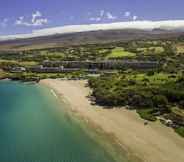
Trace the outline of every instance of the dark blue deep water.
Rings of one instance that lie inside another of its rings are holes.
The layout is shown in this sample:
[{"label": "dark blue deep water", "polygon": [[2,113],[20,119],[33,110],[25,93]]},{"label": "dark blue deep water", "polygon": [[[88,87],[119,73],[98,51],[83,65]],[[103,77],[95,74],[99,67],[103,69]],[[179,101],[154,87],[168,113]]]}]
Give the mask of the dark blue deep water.
[{"label": "dark blue deep water", "polygon": [[[110,155],[93,139],[88,136],[79,125],[70,118],[62,108],[62,104],[52,95],[48,89],[32,84],[26,84],[8,81],[0,81],[0,162],[112,162],[114,161]],[[58,113],[58,107],[60,107],[60,111]]]}]

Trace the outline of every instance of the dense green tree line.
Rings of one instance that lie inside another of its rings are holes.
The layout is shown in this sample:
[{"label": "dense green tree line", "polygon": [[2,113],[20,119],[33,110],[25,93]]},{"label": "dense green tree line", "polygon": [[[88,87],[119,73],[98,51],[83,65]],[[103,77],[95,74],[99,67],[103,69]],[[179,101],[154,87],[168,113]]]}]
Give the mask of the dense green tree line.
[{"label": "dense green tree line", "polygon": [[152,109],[156,112],[163,113],[168,113],[173,105],[177,105],[181,108],[184,108],[184,79],[182,76],[175,79],[162,80],[160,84],[149,81],[149,75],[143,76],[142,80],[138,81],[135,76],[131,77],[126,75],[120,74],[121,75],[106,76],[102,76],[98,78],[90,78],[88,84],[93,90],[92,96],[94,96],[95,100],[98,104],[103,105],[108,107],[115,106],[124,106],[128,105],[133,108],[138,109]]}]

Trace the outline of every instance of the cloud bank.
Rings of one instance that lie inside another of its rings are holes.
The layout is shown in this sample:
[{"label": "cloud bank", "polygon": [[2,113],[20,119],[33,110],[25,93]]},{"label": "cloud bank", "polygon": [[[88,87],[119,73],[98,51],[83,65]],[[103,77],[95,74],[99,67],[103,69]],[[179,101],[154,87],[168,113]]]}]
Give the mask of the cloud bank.
[{"label": "cloud bank", "polygon": [[129,29],[148,30],[159,29],[157,28],[164,30],[183,30],[184,32],[184,20],[169,20],[165,21],[134,21],[124,22],[120,22],[105,24],[100,24],[80,25],[75,25],[63,26],[59,27],[49,28],[38,30],[33,30],[32,33],[28,34],[11,35],[5,36],[0,36],[0,40],[6,40],[22,38],[30,38],[34,37],[51,35],[56,34],[74,33],[81,32],[93,31],[104,30],[110,30]]},{"label": "cloud bank", "polygon": [[90,17],[89,20],[98,22],[104,20],[114,20],[118,18],[111,13],[111,12],[103,10],[102,9],[99,13],[99,15],[95,17]]},{"label": "cloud bank", "polygon": [[19,17],[16,21],[15,24],[15,25],[28,26],[41,26],[48,23],[48,19],[42,17],[42,13],[39,11],[34,12],[36,13],[32,13],[32,19],[30,21],[26,21],[24,16]]}]

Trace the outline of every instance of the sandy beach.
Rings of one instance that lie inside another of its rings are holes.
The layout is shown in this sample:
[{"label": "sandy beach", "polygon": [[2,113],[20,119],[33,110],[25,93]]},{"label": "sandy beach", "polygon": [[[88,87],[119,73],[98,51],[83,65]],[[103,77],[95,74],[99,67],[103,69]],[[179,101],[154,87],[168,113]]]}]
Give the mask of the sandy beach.
[{"label": "sandy beach", "polygon": [[134,111],[127,110],[123,108],[119,109],[104,109],[100,106],[92,105],[91,104],[87,96],[90,94],[90,89],[84,85],[86,85],[86,81],[79,81],[59,80],[47,79],[40,81],[40,84],[44,85],[52,89],[59,97],[69,103],[72,110],[77,113],[82,117],[93,122],[93,123],[101,128],[108,134],[112,134],[117,139],[117,143],[129,152],[131,156],[136,156],[141,159],[145,162],[184,162],[184,138],[182,138],[178,135],[170,128],[163,125],[158,122],[150,123],[145,127],[144,122]]}]

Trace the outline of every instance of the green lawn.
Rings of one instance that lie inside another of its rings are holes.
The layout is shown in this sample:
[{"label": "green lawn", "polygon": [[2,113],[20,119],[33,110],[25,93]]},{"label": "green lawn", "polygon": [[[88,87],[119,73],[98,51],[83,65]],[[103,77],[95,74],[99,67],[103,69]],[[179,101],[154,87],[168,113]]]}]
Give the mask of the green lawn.
[{"label": "green lawn", "polygon": [[46,51],[42,51],[39,53],[43,56],[47,56],[50,57],[48,56],[57,57],[63,57],[66,55],[62,52],[52,52]]},{"label": "green lawn", "polygon": [[33,66],[38,65],[38,62],[32,61],[20,61],[12,60],[8,60],[0,59],[0,64],[7,63],[20,65],[18,66]]},{"label": "green lawn", "polygon": [[136,82],[140,84],[145,80],[145,79],[149,81],[150,84],[155,85],[164,84],[166,82],[171,81],[175,81],[179,76],[176,75],[176,77],[170,78],[171,74],[161,73],[154,73],[154,75],[150,76],[148,76],[148,75],[144,73],[140,73],[140,74],[131,75],[127,75],[129,79],[134,80],[138,81]]},{"label": "green lawn", "polygon": [[137,48],[137,51],[140,52],[144,54],[148,54],[152,53],[155,54],[159,54],[163,52],[164,52],[164,48],[162,47],[161,47],[157,46],[159,47],[155,47],[143,48]]},{"label": "green lawn", "polygon": [[125,51],[125,49],[120,47],[116,47],[116,49],[115,47],[107,57],[108,58],[114,58],[129,57],[135,57],[136,55],[137,54],[127,51]]}]

